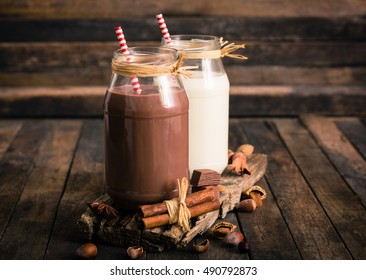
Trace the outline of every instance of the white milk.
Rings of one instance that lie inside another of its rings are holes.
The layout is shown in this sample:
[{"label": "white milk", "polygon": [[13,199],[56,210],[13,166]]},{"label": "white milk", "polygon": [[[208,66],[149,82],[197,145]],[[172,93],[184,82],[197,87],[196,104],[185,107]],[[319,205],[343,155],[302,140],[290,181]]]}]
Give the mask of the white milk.
[{"label": "white milk", "polygon": [[212,73],[204,76],[201,71],[190,78],[184,78],[182,79],[189,101],[189,166],[191,174],[196,169],[210,169],[215,170],[220,173],[224,170],[227,164],[228,140],[229,104],[229,81],[226,74],[215,75]]}]

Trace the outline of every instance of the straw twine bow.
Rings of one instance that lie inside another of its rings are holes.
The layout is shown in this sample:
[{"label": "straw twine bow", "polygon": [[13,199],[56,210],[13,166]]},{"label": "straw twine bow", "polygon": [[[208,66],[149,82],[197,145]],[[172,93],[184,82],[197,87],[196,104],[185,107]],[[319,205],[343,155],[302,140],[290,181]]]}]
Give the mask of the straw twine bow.
[{"label": "straw twine bow", "polygon": [[176,75],[179,74],[183,75],[186,78],[191,77],[193,74],[193,72],[188,70],[196,69],[199,67],[197,66],[188,66],[182,67],[183,63],[184,63],[183,59],[185,56],[185,52],[184,54],[183,52],[179,54],[179,58],[178,60],[173,67],[173,69],[172,73]]},{"label": "straw twine bow", "polygon": [[245,48],[245,44],[237,45],[233,43],[228,44],[228,41],[223,41],[223,38],[221,37],[219,42],[221,47],[219,50],[211,50],[192,52],[183,52],[185,56],[185,59],[216,59],[221,58],[227,56],[233,58],[244,60],[249,59],[245,56],[240,54],[235,54],[231,53],[239,49]]},{"label": "straw twine bow", "polygon": [[183,177],[180,183],[179,179],[177,179],[178,185],[178,191],[179,195],[178,198],[176,198],[169,200],[163,201],[166,205],[168,210],[169,220],[169,224],[177,223],[181,226],[183,230],[188,231],[190,230],[189,221],[191,217],[190,211],[188,209],[185,202],[186,197],[189,185],[188,179],[184,177],[184,179]]},{"label": "straw twine bow", "polygon": [[245,60],[249,58],[245,56],[240,54],[233,54],[231,53],[241,48],[243,49],[245,48],[245,44],[237,45],[234,43],[232,43],[228,44],[228,41],[224,41],[222,37],[220,38],[221,52],[221,57],[227,56],[233,58]]},{"label": "straw twine bow", "polygon": [[153,77],[165,75],[172,74],[176,75],[181,74],[186,77],[190,77],[193,73],[188,70],[197,68],[196,66],[192,66],[182,67],[184,54],[183,53],[179,55],[178,61],[169,65],[157,65],[145,64],[137,62],[133,63],[116,58],[112,60],[111,68],[113,72],[119,75],[126,76],[151,77]]}]

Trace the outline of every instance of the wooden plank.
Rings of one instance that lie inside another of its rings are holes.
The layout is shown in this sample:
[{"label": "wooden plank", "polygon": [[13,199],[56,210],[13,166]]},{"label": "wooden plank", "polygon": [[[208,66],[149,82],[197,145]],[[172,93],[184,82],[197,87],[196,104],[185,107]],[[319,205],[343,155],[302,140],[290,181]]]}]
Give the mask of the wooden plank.
[{"label": "wooden plank", "polygon": [[13,139],[16,135],[20,129],[22,125],[21,121],[17,120],[1,120],[0,123],[0,160],[10,145]]},{"label": "wooden plank", "polygon": [[[114,52],[118,47],[117,40],[105,42],[34,42],[0,43],[0,67],[1,73],[24,71],[36,71],[40,72],[69,70],[75,68],[82,72],[96,67],[102,69],[110,69],[111,58]],[[239,51],[250,58],[245,61],[234,59],[224,58],[225,65],[236,65],[251,66],[256,65],[309,66],[316,67],[333,66],[364,66],[366,62],[366,43],[362,41],[358,42],[321,42],[280,42],[258,41],[236,41],[237,44],[245,43],[246,49]],[[128,46],[158,46],[160,41],[131,41]]]},{"label": "wooden plank", "polygon": [[48,127],[46,123],[42,121],[23,121],[22,129],[21,128],[4,155],[0,163],[0,201],[3,203],[0,203],[0,240],[4,233],[12,214],[18,200],[28,179],[28,177],[34,167],[34,157],[37,155],[39,147],[44,140]]},{"label": "wooden plank", "polygon": [[279,208],[265,179],[263,179],[256,184],[264,188],[267,192],[267,196],[262,207],[258,208],[253,212],[249,213],[242,212],[238,212],[238,217],[246,237],[246,239],[250,244],[251,248],[250,259],[263,260],[276,259],[293,260],[302,259],[287,225],[282,216]]},{"label": "wooden plank", "polygon": [[243,129],[239,124],[241,120],[242,119],[236,118],[229,118],[229,136],[228,134],[229,140],[229,148],[233,151],[235,151],[240,145],[245,144],[250,144],[248,139],[244,133]]},{"label": "wooden plank", "polygon": [[[272,64],[276,65],[303,66],[346,66],[350,65],[355,66],[364,64],[366,59],[366,43],[361,42],[357,43],[345,42],[292,42],[287,43],[285,42],[267,42],[247,41],[245,43],[246,47],[245,54],[249,59],[244,63],[248,65],[265,65]],[[237,60],[232,60],[232,64],[239,64],[243,62]]]},{"label": "wooden plank", "polygon": [[[262,207],[258,208],[253,212],[247,213],[238,212],[237,215],[240,222],[240,225],[246,237],[252,248],[250,256],[251,259],[299,259],[301,258],[297,248],[289,230],[284,220],[273,196],[272,192],[265,179],[261,179],[256,185],[262,186],[267,192],[267,196]],[[230,119],[229,134],[229,143],[231,148],[235,148],[244,143],[250,143],[246,135],[242,126],[240,125],[241,119]],[[255,151],[257,150],[255,146]]]},{"label": "wooden plank", "polygon": [[151,260],[197,260],[198,258],[197,253],[192,249],[193,243],[192,241],[187,247],[169,249],[161,253],[155,253],[147,252],[146,255],[146,259]]},{"label": "wooden plank", "polygon": [[257,65],[248,66],[245,62],[241,65],[225,65],[225,69],[232,85],[285,85],[306,85],[315,86],[320,85],[355,86],[357,85],[362,86],[365,84],[366,68],[361,66],[327,67],[295,66],[265,65]]},{"label": "wooden plank", "polygon": [[301,257],[289,230],[282,216],[265,179],[263,179],[256,184],[267,190],[267,196],[262,207],[258,208],[252,213],[237,212],[244,231],[246,234],[246,238],[249,242],[251,247],[251,257],[254,259],[300,259]]},{"label": "wooden plank", "polygon": [[[111,59],[113,53],[118,47],[117,41],[112,42],[49,42],[27,43],[0,43],[0,56],[1,60],[0,67],[12,71],[43,71],[68,69],[77,68],[80,70],[95,67],[110,67]],[[132,47],[131,42],[129,46]]]},{"label": "wooden plank", "polygon": [[51,0],[20,0],[15,2],[10,0],[2,0],[0,6],[1,16],[6,17],[49,18],[125,18],[126,16],[137,17],[147,17],[161,12],[167,15],[212,15],[252,17],[285,17],[308,16],[332,16],[337,17],[347,15],[363,15],[366,9],[361,0],[353,0],[352,2],[344,0],[321,1],[309,0],[305,3],[300,0],[295,0],[291,1],[283,0],[274,1],[268,0],[257,1],[249,5],[241,0],[236,0],[229,2],[197,0],[199,1],[190,1],[184,6],[179,0],[162,0],[158,2],[149,1],[143,4],[143,9],[140,2],[130,1],[107,0],[102,3],[96,0],[89,1],[85,0],[77,0],[74,2]]},{"label": "wooden plank", "polygon": [[50,121],[46,121],[47,126],[46,137],[39,149],[38,154],[34,160],[34,167],[29,177],[0,243],[0,254],[2,259],[43,259],[46,249],[56,213],[73,156],[75,147],[77,142],[81,126],[81,121],[64,120]]},{"label": "wooden plank", "polygon": [[350,119],[341,118],[340,120],[336,119],[336,123],[338,127],[342,132],[348,139],[362,156],[365,160],[366,158],[366,128],[364,124],[358,119],[354,118]]},{"label": "wooden plank", "polygon": [[[303,66],[259,65],[247,65],[246,61],[239,65],[229,65],[228,59],[224,59],[225,69],[232,85],[310,85],[314,86],[319,85],[338,85],[363,86],[366,73],[366,67],[360,66],[349,66],[321,67]],[[3,87],[7,86],[11,87],[44,86],[106,86],[109,82],[111,74],[109,65],[104,65],[99,68],[91,66],[86,69],[82,70],[78,68],[52,69],[28,72],[28,71],[5,72],[5,68],[0,74],[0,78]]]},{"label": "wooden plank", "polygon": [[[366,106],[366,87],[359,86],[240,86],[232,85],[230,89],[230,117],[251,116],[297,115],[303,113],[320,113],[337,115],[352,114],[363,114]],[[106,87],[79,86],[77,87],[14,87],[0,88],[0,116],[12,117],[58,116],[62,117],[89,116],[102,116],[103,112],[102,108]]]},{"label": "wooden plank", "polygon": [[[220,16],[211,15],[207,16],[184,16],[177,15],[173,16],[165,16],[165,20],[169,28],[170,34],[211,34],[232,41],[244,40],[281,41],[313,41],[318,40],[343,41],[358,41],[365,40],[366,19],[361,16],[352,15],[339,17],[322,17],[297,15],[293,17],[282,17],[278,15],[274,17]],[[112,17],[102,19],[98,18],[87,19],[83,18],[71,19],[34,19],[14,18],[0,18],[0,33],[2,42],[13,42],[70,41],[87,41],[91,42],[98,41],[115,41],[114,26],[122,25],[128,41],[160,41],[161,33],[153,13],[150,13],[144,17],[116,17],[114,13]]]},{"label": "wooden plank", "polygon": [[0,115],[7,116],[13,116],[33,117],[38,116],[42,117],[53,116],[71,117],[80,116],[90,116],[88,117],[97,116],[101,117],[103,114],[103,104],[105,92],[107,88],[107,85],[103,87],[92,87],[88,86],[82,87],[26,87],[4,88],[0,88]]},{"label": "wooden plank", "polygon": [[249,140],[256,148],[257,152],[263,152],[267,154],[269,159],[266,176],[267,181],[284,219],[290,231],[294,241],[303,259],[351,259],[350,255],[326,214],[309,187],[306,181],[279,137],[276,130],[266,123],[251,121],[244,121],[241,123]]},{"label": "wooden plank", "polygon": [[365,207],[366,205],[366,162],[344,135],[340,132],[332,119],[313,115],[308,115],[301,118],[318,143],[336,167],[339,173],[341,174],[348,184],[358,197]]},{"label": "wooden plank", "polygon": [[[104,193],[104,166],[103,133],[103,122],[99,119],[94,120],[84,120],[79,142],[72,165],[64,193],[59,205],[53,229],[45,257],[47,259],[71,259],[75,258],[75,250],[85,242],[78,230],[77,221],[86,208],[85,202],[90,201]],[[104,256],[109,255],[105,251]]]},{"label": "wooden plank", "polygon": [[[244,61],[227,58],[222,59],[233,84],[274,84],[278,83],[293,84],[319,84],[323,83],[344,84],[364,84],[364,76],[366,60],[366,46],[364,42],[355,43],[347,42],[311,42],[305,43],[248,41],[245,50],[240,51],[250,58]],[[2,86],[50,86],[81,85],[107,85],[111,76],[110,64],[113,51],[117,49],[118,45],[116,41],[106,42],[78,42],[0,43],[0,82]],[[158,41],[137,42],[133,41],[129,46],[148,45],[159,45]],[[310,57],[303,58],[304,52]]]},{"label": "wooden plank", "polygon": [[[220,240],[214,237],[210,231],[208,231],[201,236],[197,236],[195,240],[195,244],[199,243],[206,239],[208,239],[210,243],[210,247],[208,251],[198,254],[199,260],[248,260],[249,258],[248,253],[243,253],[239,251],[236,247],[231,247],[225,244],[224,240]],[[218,219],[215,223],[223,221],[231,223],[237,226],[237,231],[241,231],[239,223],[235,213],[233,212],[229,212],[225,219]],[[192,250],[193,245],[189,248]]]},{"label": "wooden plank", "polygon": [[317,113],[338,115],[351,114],[363,114],[366,106],[366,100],[365,96],[366,92],[364,87],[352,86],[239,86],[235,87],[231,87],[230,94],[230,117],[249,116],[258,116],[269,115],[274,116],[279,115],[296,116],[300,114],[311,113]]},{"label": "wooden plank", "polygon": [[351,254],[354,259],[366,259],[366,240],[364,237],[366,233],[366,224],[365,222],[366,210],[362,205],[332,164],[317,145],[310,133],[295,120],[282,119],[274,121],[281,136],[296,162],[328,216],[342,238]]}]

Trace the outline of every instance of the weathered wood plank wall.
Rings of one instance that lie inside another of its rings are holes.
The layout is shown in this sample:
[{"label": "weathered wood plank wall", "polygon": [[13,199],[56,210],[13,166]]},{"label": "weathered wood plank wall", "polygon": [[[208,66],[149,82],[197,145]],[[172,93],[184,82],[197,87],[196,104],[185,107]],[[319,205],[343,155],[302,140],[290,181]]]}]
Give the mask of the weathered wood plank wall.
[{"label": "weathered wood plank wall", "polygon": [[268,17],[292,17],[297,15],[302,16],[342,16],[358,14],[363,15],[366,9],[363,0],[335,0],[329,1],[307,0],[305,4],[303,0],[294,0],[290,1],[286,0],[262,0],[258,1],[240,0],[230,0],[226,1],[210,0],[184,1],[178,0],[162,0],[158,1],[144,0],[129,0],[125,1],[115,0],[74,0],[70,1],[50,0],[2,0],[0,4],[1,16],[10,16],[32,18],[92,18],[102,18],[106,19],[113,18],[123,18],[144,17],[148,14],[162,13],[176,16],[189,15],[241,16]]},{"label": "weathered wood plank wall", "polygon": [[[160,1],[76,0],[70,1],[48,0],[21,0],[17,1],[3,0],[0,4],[0,86],[8,88],[0,92],[9,92],[9,87],[50,87],[79,86],[107,86],[110,76],[110,60],[114,50],[119,47],[112,27],[122,24],[129,46],[144,45],[159,45],[161,36],[155,17],[159,13],[163,13],[171,34],[209,34],[219,36],[231,42],[246,43],[246,49],[242,52],[250,58],[244,62],[224,57],[224,63],[236,98],[247,94],[245,87],[234,88],[236,86],[254,86],[261,97],[263,92],[262,86],[271,86],[272,92],[281,97],[281,86],[289,86],[288,91],[301,93],[303,97],[317,88],[322,92],[326,89],[337,87],[332,95],[344,94],[346,88],[346,96],[351,91],[356,98],[356,104],[360,104],[359,91],[365,92],[366,80],[366,7],[364,0],[307,0],[216,1],[200,0],[190,1],[164,0]],[[332,99],[329,104],[343,104],[343,99]],[[321,112],[336,112],[333,107],[329,110],[323,106]],[[240,106],[231,112],[243,111],[248,109]],[[352,112],[351,108],[336,113]],[[355,108],[354,112],[361,113],[361,109]],[[264,110],[258,114],[267,114]]]}]

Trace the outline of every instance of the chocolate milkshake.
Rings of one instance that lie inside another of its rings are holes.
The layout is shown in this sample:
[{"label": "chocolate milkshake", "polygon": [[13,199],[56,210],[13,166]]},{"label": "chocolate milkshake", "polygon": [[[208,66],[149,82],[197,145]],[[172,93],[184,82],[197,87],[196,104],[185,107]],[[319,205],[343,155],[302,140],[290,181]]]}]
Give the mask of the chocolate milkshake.
[{"label": "chocolate milkshake", "polygon": [[112,197],[116,206],[126,209],[135,210],[137,206],[149,203],[155,203],[178,196],[177,189],[177,179],[184,177],[189,178],[188,159],[188,101],[185,92],[182,88],[165,88],[155,85],[141,85],[142,95],[135,95],[130,85],[109,88],[106,94],[104,106],[105,136],[105,174],[108,194]]}]

